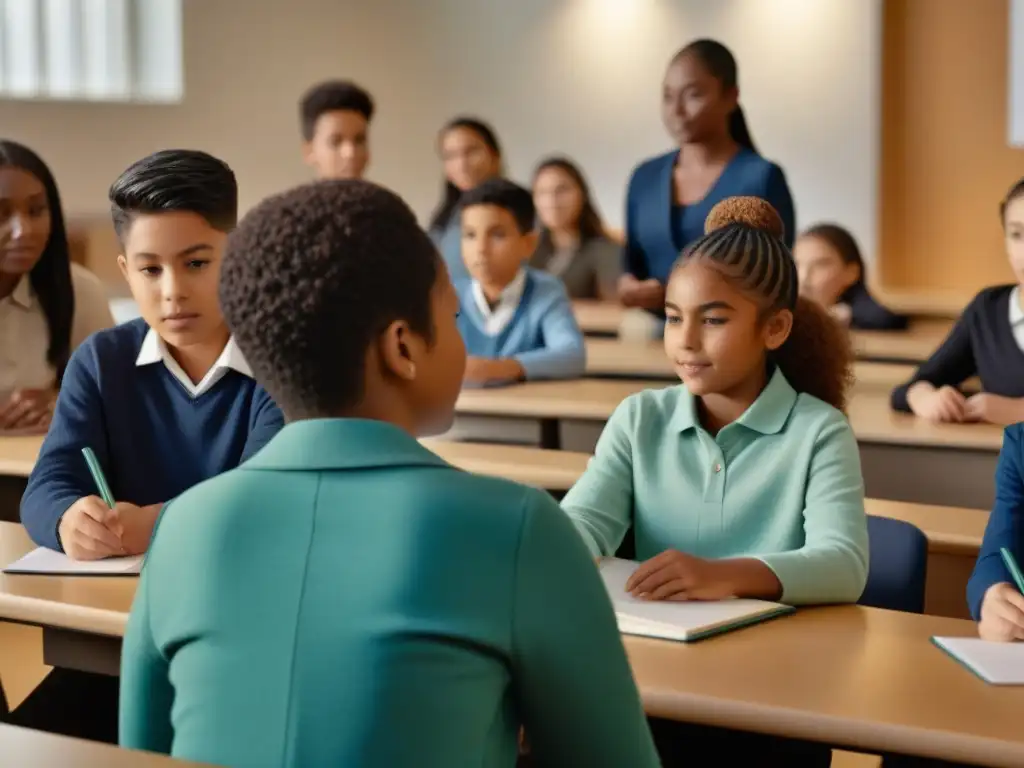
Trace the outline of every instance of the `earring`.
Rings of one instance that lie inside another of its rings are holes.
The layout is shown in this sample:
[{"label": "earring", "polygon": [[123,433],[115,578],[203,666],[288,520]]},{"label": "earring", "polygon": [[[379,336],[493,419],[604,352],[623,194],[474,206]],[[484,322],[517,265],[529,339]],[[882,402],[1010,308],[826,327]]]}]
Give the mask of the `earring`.
[{"label": "earring", "polygon": [[410,363],[408,370],[408,374],[407,374],[410,379],[415,378],[416,374],[416,367],[415,363]]}]

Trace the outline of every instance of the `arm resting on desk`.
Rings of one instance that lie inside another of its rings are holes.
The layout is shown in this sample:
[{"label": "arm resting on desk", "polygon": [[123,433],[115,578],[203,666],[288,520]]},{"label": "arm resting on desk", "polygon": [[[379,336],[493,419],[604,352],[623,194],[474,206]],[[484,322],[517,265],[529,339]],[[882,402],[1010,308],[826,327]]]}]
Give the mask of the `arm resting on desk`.
[{"label": "arm resting on desk", "polygon": [[988,521],[978,559],[967,586],[967,600],[972,615],[976,621],[980,619],[981,604],[985,594],[993,584],[1013,581],[1001,559],[1000,548],[1007,547],[1019,561],[1024,560],[1024,473],[1022,469],[1022,425],[1014,425],[1005,430],[1003,444],[999,458],[996,475],[996,498],[994,507]]},{"label": "arm resting on desk", "polygon": [[755,557],[775,572],[783,588],[781,601],[790,604],[854,603],[859,599],[866,585],[868,565],[868,541],[863,482],[857,444],[849,424],[837,412],[834,422],[826,426],[817,436],[817,443],[809,474],[804,511],[805,544],[800,549]]},{"label": "arm resting on desk", "polygon": [[570,379],[582,376],[586,366],[586,357],[584,339],[574,316],[571,303],[563,287],[558,285],[559,294],[542,308],[541,331],[543,344],[541,348],[515,355],[515,360],[522,366],[527,380],[550,379]]},{"label": "arm resting on desk", "polygon": [[79,499],[97,493],[81,450],[87,446],[92,448],[108,479],[113,484],[104,418],[104,409],[97,382],[98,363],[92,345],[87,342],[72,355],[65,372],[50,428],[28,482],[20,507],[21,520],[32,539],[40,546],[60,550],[57,532],[61,516]]},{"label": "arm resting on desk", "polygon": [[555,502],[540,492],[531,491],[527,496],[517,560],[512,623],[513,684],[533,756],[540,765],[623,766],[646,768],[660,765],[626,656],[608,595],[590,557]]},{"label": "arm resting on desk", "polygon": [[894,410],[910,413],[912,410],[908,401],[908,392],[913,385],[919,382],[925,382],[936,389],[946,386],[957,387],[969,378],[977,374],[977,368],[972,347],[969,327],[965,319],[973,307],[969,306],[962,317],[956,323],[947,337],[931,357],[920,366],[910,381],[893,390],[891,403]]}]

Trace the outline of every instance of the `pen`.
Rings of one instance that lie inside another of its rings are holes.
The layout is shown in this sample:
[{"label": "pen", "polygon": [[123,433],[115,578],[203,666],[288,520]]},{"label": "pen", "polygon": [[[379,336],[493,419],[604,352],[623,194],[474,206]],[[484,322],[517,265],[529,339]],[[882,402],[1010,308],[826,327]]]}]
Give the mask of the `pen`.
[{"label": "pen", "polygon": [[82,452],[98,491],[104,502],[112,509],[115,504],[111,491],[98,460],[95,455],[92,449],[88,447],[83,447]]},{"label": "pen", "polygon": [[1012,553],[1007,548],[1003,547],[999,549],[1005,566],[1009,570],[1018,590],[1024,594],[1024,577]]}]

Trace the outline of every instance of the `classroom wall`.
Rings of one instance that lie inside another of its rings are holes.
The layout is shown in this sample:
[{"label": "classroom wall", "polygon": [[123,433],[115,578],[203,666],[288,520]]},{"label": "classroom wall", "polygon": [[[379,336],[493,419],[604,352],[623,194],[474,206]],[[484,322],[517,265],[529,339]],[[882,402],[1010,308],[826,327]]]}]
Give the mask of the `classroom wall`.
[{"label": "classroom wall", "polygon": [[796,197],[799,222],[835,217],[850,225],[873,254],[876,228],[881,0],[456,0],[294,0],[286,4],[275,0],[185,0],[186,97],[182,105],[166,106],[0,102],[2,133],[37,147],[55,167],[69,212],[105,215],[105,188],[122,168],[142,154],[168,146],[197,146],[225,157],[239,173],[244,208],[271,192],[308,178],[298,154],[296,100],[307,84],[327,76],[351,76],[372,89],[379,103],[371,177],[400,191],[424,218],[436,203],[441,179],[433,145],[438,127],[456,112],[474,112],[495,123],[506,148],[510,175],[525,181],[538,158],[551,152],[569,152],[585,166],[610,225],[619,227],[627,174],[640,158],[669,149],[659,116],[660,82],[667,60],[676,49],[697,36],[715,36],[730,44],[740,60],[742,97],[755,138],[764,153],[784,165]]},{"label": "classroom wall", "polygon": [[886,0],[884,20],[882,166],[880,225],[880,272],[885,289],[957,295],[962,306],[980,287],[1013,280],[1005,255],[997,203],[1015,180],[1024,175],[1024,150],[1011,148],[1008,141],[1008,0]]}]

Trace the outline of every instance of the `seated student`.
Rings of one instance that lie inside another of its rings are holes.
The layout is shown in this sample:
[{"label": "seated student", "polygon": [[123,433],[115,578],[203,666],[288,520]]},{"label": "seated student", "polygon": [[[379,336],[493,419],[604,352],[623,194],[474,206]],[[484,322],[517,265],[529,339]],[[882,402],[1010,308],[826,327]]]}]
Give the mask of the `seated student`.
[{"label": "seated student", "polygon": [[617,300],[617,282],[622,273],[622,246],[611,241],[606,234],[604,226],[592,200],[589,188],[579,168],[567,158],[548,158],[540,164],[534,174],[533,195],[540,225],[539,243],[529,263],[533,267],[544,270],[562,279],[571,298]]},{"label": "seated student", "polygon": [[[260,449],[282,426],[283,416],[264,390],[252,379],[249,366],[233,341],[219,309],[217,290],[222,250],[237,217],[237,189],[233,171],[221,161],[198,151],[160,151],[133,164],[114,182],[109,194],[114,225],[124,252],[117,259],[144,318],[95,334],[73,354],[67,368],[51,426],[21,502],[21,519],[34,541],[82,560],[145,552],[160,506],[193,485],[236,466]],[[19,724],[102,741],[116,742],[117,680],[104,676],[55,669],[11,717]],[[80,450],[88,445],[96,452],[117,503],[109,510],[99,497]]]},{"label": "seated student", "polygon": [[585,366],[585,343],[564,287],[558,277],[525,266],[536,245],[534,206],[529,192],[508,180],[496,179],[484,183],[463,195],[461,215],[462,249],[466,267],[472,279],[460,291],[461,309],[458,324],[470,356],[466,369],[466,383],[473,385],[499,384],[528,379],[564,379],[582,376]]},{"label": "seated student", "polygon": [[347,81],[332,80],[316,84],[305,93],[300,103],[300,117],[303,140],[302,150],[305,163],[311,167],[318,179],[357,179],[362,177],[370,160],[368,131],[375,110],[371,95],[357,85]]},{"label": "seated student", "polygon": [[909,318],[891,311],[877,302],[868,290],[865,280],[865,265],[857,242],[848,230],[835,224],[823,223],[808,228],[797,239],[792,252],[798,266],[800,294],[833,312],[833,316],[851,328],[863,330],[906,330]]},{"label": "seated student", "polygon": [[42,159],[26,147],[12,141],[0,140],[0,431],[45,432],[49,424],[58,387],[70,355],[91,333],[113,326],[109,303],[101,282],[85,268],[70,262],[68,241],[59,194],[53,175]]},{"label": "seated student", "polygon": [[[788,604],[851,603],[859,599],[867,580],[868,546],[863,483],[856,440],[843,412],[852,356],[844,332],[820,307],[798,296],[796,267],[782,239],[782,221],[770,204],[758,198],[742,197],[723,200],[708,213],[707,234],[685,249],[668,277],[664,347],[683,384],[628,397],[611,416],[586,472],[561,502],[594,557],[614,555],[631,527],[637,556],[643,563],[628,585],[635,596],[651,600],[712,600],[740,597],[780,600]],[[829,748],[657,721],[652,723],[665,765],[687,764],[696,746],[711,743],[724,764],[801,766],[830,764]]]},{"label": "seated student", "polygon": [[552,498],[539,490],[454,469],[415,439],[448,428],[460,388],[465,351],[456,326],[457,298],[438,253],[408,207],[395,194],[364,182],[335,182],[298,188],[265,201],[248,214],[228,242],[221,287],[222,306],[243,352],[287,416],[288,426],[247,464],[187,492],[166,508],[149,552],[123,645],[121,744],[221,766],[511,766],[516,759],[518,727],[525,725],[535,757],[543,765],[644,768],[658,764],[607,596],[585,549]]},{"label": "seated student", "polygon": [[[910,412],[934,422],[987,422],[1004,426],[1024,421],[1024,304],[1020,287],[1024,282],[1024,177],[1009,190],[1000,207],[1007,254],[1018,283],[986,288],[972,300],[938,350],[919,367],[910,381],[896,388],[892,394],[892,407],[898,411]],[[964,381],[975,376],[980,378],[982,392],[968,397],[958,389]]]}]

